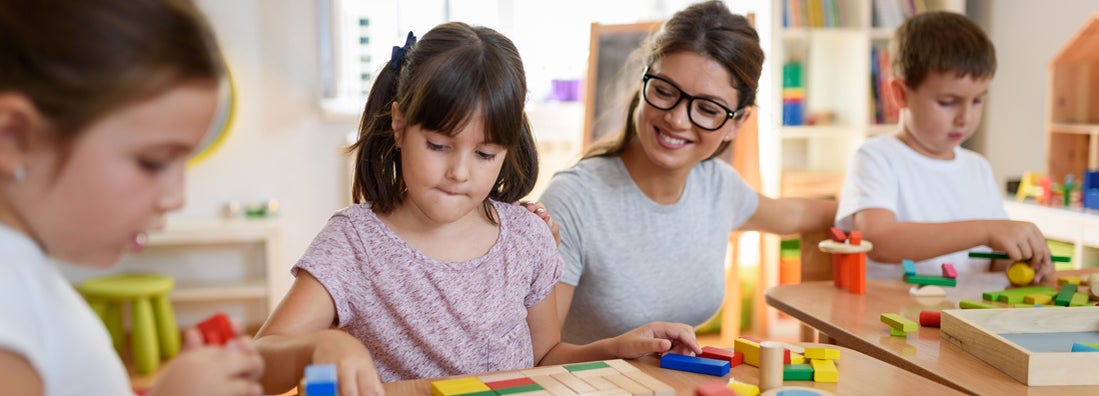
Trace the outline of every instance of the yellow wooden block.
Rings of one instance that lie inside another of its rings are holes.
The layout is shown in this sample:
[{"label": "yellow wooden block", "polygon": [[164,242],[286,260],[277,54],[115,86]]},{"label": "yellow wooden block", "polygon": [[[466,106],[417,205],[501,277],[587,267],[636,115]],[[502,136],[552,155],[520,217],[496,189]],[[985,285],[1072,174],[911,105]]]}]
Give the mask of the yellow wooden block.
[{"label": "yellow wooden block", "polygon": [[811,358],[810,363],[814,371],[814,382],[838,382],[838,370],[835,366],[832,360],[812,359]]},{"label": "yellow wooden block", "polygon": [[759,367],[760,351],[759,343],[741,337],[734,340],[734,352],[739,352],[743,354],[745,363],[755,367]]},{"label": "yellow wooden block", "polygon": [[[840,352],[839,349],[819,347],[810,347],[805,349],[805,357],[811,359],[835,360],[839,360],[840,356]],[[792,360],[790,364],[796,364]]]},{"label": "yellow wooden block", "polygon": [[490,391],[491,389],[477,378],[473,377],[463,378],[431,382],[432,396],[444,396],[457,395],[482,391]]},{"label": "yellow wooden block", "polygon": [[729,389],[735,392],[740,396],[757,396],[761,393],[757,385],[749,384],[730,379],[728,386]]},{"label": "yellow wooden block", "polygon": [[1047,305],[1052,301],[1052,297],[1048,295],[1037,294],[1028,295],[1024,296],[1023,303],[1032,304]]},{"label": "yellow wooden block", "polygon": [[1074,276],[1062,276],[1057,279],[1057,283],[1058,287],[1060,287],[1067,283],[1068,284],[1073,284],[1078,286],[1082,283],[1080,277]]},{"label": "yellow wooden block", "polygon": [[794,352],[790,351],[790,363],[788,364],[807,364],[807,359],[804,355]]}]

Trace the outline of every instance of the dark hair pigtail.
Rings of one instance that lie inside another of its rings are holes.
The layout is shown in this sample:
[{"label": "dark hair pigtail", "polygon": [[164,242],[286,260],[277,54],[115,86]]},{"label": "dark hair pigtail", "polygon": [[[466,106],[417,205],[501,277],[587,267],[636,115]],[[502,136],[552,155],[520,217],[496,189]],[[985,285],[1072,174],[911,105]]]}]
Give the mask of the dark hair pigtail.
[{"label": "dark hair pigtail", "polygon": [[356,157],[351,198],[354,203],[371,202],[377,210],[385,214],[396,206],[403,182],[399,163],[400,159],[392,127],[392,116],[391,107],[396,99],[400,70],[392,67],[387,63],[377,76],[368,97],[360,124],[358,140],[349,149]]}]

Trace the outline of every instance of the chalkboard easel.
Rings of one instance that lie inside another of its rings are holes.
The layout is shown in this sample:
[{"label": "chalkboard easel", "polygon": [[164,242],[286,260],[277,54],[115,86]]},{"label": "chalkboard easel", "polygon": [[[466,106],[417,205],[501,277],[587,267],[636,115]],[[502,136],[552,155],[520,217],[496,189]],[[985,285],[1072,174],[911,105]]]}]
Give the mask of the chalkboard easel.
[{"label": "chalkboard easel", "polygon": [[630,86],[640,82],[643,64],[630,65],[630,61],[640,61],[630,57],[642,44],[648,36],[660,29],[662,22],[644,22],[632,24],[617,24],[613,25],[593,23],[591,27],[589,64],[585,96],[585,118],[583,147],[587,147],[596,140],[624,126],[628,96],[632,93]]}]

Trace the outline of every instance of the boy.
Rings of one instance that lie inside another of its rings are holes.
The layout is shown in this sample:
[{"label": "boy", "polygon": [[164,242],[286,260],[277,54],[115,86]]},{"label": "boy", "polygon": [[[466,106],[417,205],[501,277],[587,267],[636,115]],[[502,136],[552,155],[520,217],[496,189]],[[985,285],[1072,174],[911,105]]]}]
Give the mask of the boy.
[{"label": "boy", "polygon": [[872,138],[860,147],[848,171],[836,217],[836,225],[847,230],[858,229],[875,247],[868,255],[867,278],[901,278],[903,270],[899,263],[904,259],[916,260],[918,274],[938,274],[942,263],[952,263],[959,273],[989,270],[988,259],[969,259],[967,251],[991,249],[1006,252],[1012,260],[992,264],[991,270],[1001,270],[1013,261],[1028,261],[1036,271],[1035,283],[1052,273],[1051,255],[1042,232],[1033,223],[1008,220],[991,167],[981,154],[959,147],[976,129],[996,66],[994,47],[983,31],[963,15],[949,12],[929,12],[909,18],[896,31],[890,46],[894,79],[890,83],[890,90],[901,111],[901,121],[895,135]]}]

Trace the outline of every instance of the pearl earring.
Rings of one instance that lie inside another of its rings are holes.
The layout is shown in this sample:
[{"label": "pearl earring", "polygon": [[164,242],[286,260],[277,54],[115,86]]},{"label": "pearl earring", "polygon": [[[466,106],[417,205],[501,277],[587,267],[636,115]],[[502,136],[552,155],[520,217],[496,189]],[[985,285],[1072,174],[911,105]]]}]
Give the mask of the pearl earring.
[{"label": "pearl earring", "polygon": [[22,182],[26,177],[26,170],[24,166],[21,165],[13,170],[12,175],[13,179],[17,182]]}]

